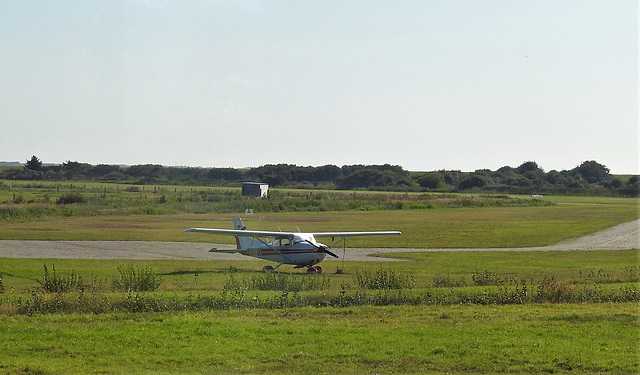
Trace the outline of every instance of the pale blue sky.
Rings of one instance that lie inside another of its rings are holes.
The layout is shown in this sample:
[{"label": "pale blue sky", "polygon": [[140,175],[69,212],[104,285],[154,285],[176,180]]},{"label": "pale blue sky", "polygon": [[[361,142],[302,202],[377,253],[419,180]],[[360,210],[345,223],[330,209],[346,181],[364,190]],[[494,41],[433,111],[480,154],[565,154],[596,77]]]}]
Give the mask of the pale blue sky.
[{"label": "pale blue sky", "polygon": [[397,164],[409,170],[459,169],[466,171],[484,168],[494,169],[533,160],[546,170],[571,169],[586,160],[596,160],[617,173],[638,173],[638,4],[636,0],[598,1],[514,1],[224,1],[34,1],[6,0],[0,2],[0,160],[24,161],[34,154],[46,162],[76,161],[97,164],[153,164],[216,167],[242,167],[276,163],[304,165]]}]

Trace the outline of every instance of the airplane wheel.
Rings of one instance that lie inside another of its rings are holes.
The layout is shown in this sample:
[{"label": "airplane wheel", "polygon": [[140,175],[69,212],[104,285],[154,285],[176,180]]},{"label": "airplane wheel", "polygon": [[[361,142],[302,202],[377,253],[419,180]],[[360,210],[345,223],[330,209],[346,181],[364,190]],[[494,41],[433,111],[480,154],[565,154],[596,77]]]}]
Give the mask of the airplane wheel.
[{"label": "airplane wheel", "polygon": [[322,268],[319,266],[315,266],[313,267],[309,267],[307,270],[307,274],[317,274],[322,273]]},{"label": "airplane wheel", "polygon": [[264,266],[263,268],[263,272],[268,273],[274,272],[274,268],[271,266]]}]

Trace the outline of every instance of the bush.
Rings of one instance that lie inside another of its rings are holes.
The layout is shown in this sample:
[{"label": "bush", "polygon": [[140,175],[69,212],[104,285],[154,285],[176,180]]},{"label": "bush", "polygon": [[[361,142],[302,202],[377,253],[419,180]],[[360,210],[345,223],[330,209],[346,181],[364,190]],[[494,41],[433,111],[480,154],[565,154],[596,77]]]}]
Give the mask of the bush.
[{"label": "bush", "polygon": [[147,267],[138,267],[128,266],[126,267],[117,267],[119,274],[119,278],[113,281],[113,288],[116,290],[131,292],[154,291],[158,289],[162,283],[162,279],[153,271]]},{"label": "bush", "polygon": [[80,194],[76,193],[69,193],[62,196],[57,199],[56,204],[60,205],[65,204],[81,204],[86,203],[86,199]]},{"label": "bush", "polygon": [[486,271],[482,272],[484,273],[478,272],[474,272],[472,275],[472,280],[475,285],[482,286],[495,285],[514,284],[518,282],[513,279],[509,279],[507,278],[503,279],[499,277],[497,273]]},{"label": "bush", "polygon": [[59,293],[73,291],[82,291],[86,289],[86,287],[81,276],[76,274],[73,269],[68,277],[62,276],[56,273],[55,264],[52,268],[51,274],[46,265],[47,264],[43,264],[44,271],[43,280],[37,280],[44,290],[48,292]]},{"label": "bush", "polygon": [[224,287],[225,290],[262,290],[285,291],[301,291],[322,290],[330,287],[330,279],[323,275],[319,276],[304,275],[297,275],[271,272],[263,274],[253,275],[248,279],[244,279],[239,282],[231,274]]},{"label": "bush", "polygon": [[575,287],[571,282],[564,280],[555,280],[555,278],[543,280],[541,284],[538,288],[538,298],[543,302],[551,303],[572,302],[576,298]]},{"label": "bush", "polygon": [[363,271],[361,272],[357,272],[355,276],[356,282],[361,289],[371,289],[375,290],[382,289],[410,289],[415,287],[416,282],[414,277],[410,275],[403,275],[400,273],[395,272],[391,270],[378,270],[374,272]]},{"label": "bush", "polygon": [[455,279],[451,276],[447,275],[442,275],[436,274],[433,278],[433,286],[438,287],[457,287],[466,286],[466,281],[462,278]]}]

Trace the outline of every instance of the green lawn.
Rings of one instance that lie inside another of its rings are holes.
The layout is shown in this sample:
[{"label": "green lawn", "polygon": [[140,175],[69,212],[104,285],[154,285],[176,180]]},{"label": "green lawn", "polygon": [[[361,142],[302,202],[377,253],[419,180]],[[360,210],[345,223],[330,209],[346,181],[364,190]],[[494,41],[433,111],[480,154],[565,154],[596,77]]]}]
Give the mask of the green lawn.
[{"label": "green lawn", "polygon": [[324,308],[302,308],[278,310],[238,310],[169,314],[48,315],[28,317],[0,316],[0,369],[5,373],[75,374],[96,373],[110,374],[139,373],[334,373],[357,374],[390,373],[601,373],[634,374],[639,371],[637,337],[640,315],[636,303],[627,304],[502,306],[363,307],[346,309]]}]

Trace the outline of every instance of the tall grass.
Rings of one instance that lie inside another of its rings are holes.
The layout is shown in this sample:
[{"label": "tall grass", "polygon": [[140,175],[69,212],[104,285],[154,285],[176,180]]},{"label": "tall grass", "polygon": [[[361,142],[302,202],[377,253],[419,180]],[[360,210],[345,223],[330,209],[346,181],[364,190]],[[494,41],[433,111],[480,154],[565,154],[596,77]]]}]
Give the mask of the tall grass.
[{"label": "tall grass", "polygon": [[284,273],[268,272],[269,273],[256,274],[246,277],[239,281],[234,274],[230,273],[224,287],[224,290],[250,290],[273,291],[305,291],[329,289],[331,284],[329,278],[324,275],[288,274]]},{"label": "tall grass", "polygon": [[[238,213],[250,208],[256,213],[277,212],[313,212],[399,210],[417,210],[437,208],[522,207],[554,205],[550,200],[510,197],[503,195],[491,195],[476,196],[449,194],[368,193],[368,192],[272,190],[268,198],[262,199],[243,197],[239,189],[198,187],[190,188],[179,187],[122,186],[114,184],[42,184],[13,184],[12,188],[0,186],[0,220],[30,220],[41,217],[80,216],[89,216],[103,213],[107,211],[113,214],[166,215],[181,213]],[[24,210],[25,207],[40,207],[36,210]]]},{"label": "tall grass", "polygon": [[113,281],[114,287],[126,293],[105,293],[103,283],[93,283],[91,289],[75,271],[64,277],[53,267],[51,272],[45,264],[41,290],[31,290],[28,295],[5,297],[0,302],[3,311],[15,314],[33,314],[87,312],[94,314],[116,312],[161,312],[196,311],[240,308],[261,309],[301,307],[333,307],[423,305],[457,305],[461,304],[496,305],[566,303],[601,303],[640,302],[639,285],[628,280],[637,277],[637,273],[629,274],[629,278],[615,284],[607,284],[606,280],[585,283],[584,280],[558,279],[552,276],[537,280],[522,281],[514,277],[502,278],[493,272],[484,271],[480,280],[475,272],[471,282],[457,282],[464,285],[455,287],[419,286],[413,275],[386,269],[379,269],[369,272],[360,271],[352,276],[356,288],[350,288],[348,284],[342,283],[339,292],[332,288],[330,278],[325,275],[285,274],[275,273],[240,275],[236,272],[230,272],[221,291],[156,292],[162,281],[151,269],[131,266],[118,267],[119,276]]},{"label": "tall grass", "polygon": [[23,204],[0,205],[0,220],[32,220],[52,216],[63,215],[62,209],[56,209],[53,205],[44,203],[34,204]]},{"label": "tall grass", "polygon": [[128,266],[122,266],[116,267],[120,276],[113,281],[113,288],[116,290],[130,292],[137,292],[154,291],[158,289],[162,283],[162,278],[156,274],[153,270],[148,267],[135,267],[130,265]]},{"label": "tall grass", "polygon": [[407,275],[388,269],[380,269],[373,271],[358,271],[355,276],[355,280],[360,289],[381,290],[388,290],[392,289],[394,290],[411,289],[415,287],[416,281],[412,275]]},{"label": "tall grass", "polygon": [[34,291],[30,297],[12,301],[11,308],[4,307],[3,311],[10,311],[14,314],[82,313],[141,312],[173,312],[240,309],[261,309],[313,307],[332,307],[343,308],[363,306],[415,306],[480,305],[510,305],[572,303],[609,303],[640,302],[637,285],[624,285],[616,289],[606,290],[596,285],[577,286],[566,282],[549,281],[543,285],[523,285],[516,287],[503,287],[478,290],[430,289],[414,292],[398,290],[381,290],[370,292],[344,290],[338,293],[307,293],[280,291],[274,294],[250,293],[246,290],[226,290],[214,293],[162,294],[128,293],[124,296],[113,296],[109,297],[99,294],[74,294],[66,293],[44,294]]},{"label": "tall grass", "polygon": [[38,279],[37,281],[46,292],[57,293],[61,293],[75,291],[84,291],[89,288],[96,289],[98,286],[98,282],[95,277],[90,283],[85,282],[82,276],[78,274],[73,270],[71,270],[69,275],[65,276],[58,273],[56,271],[55,265],[52,265],[51,272],[45,263],[43,266],[44,271],[42,280]]}]

